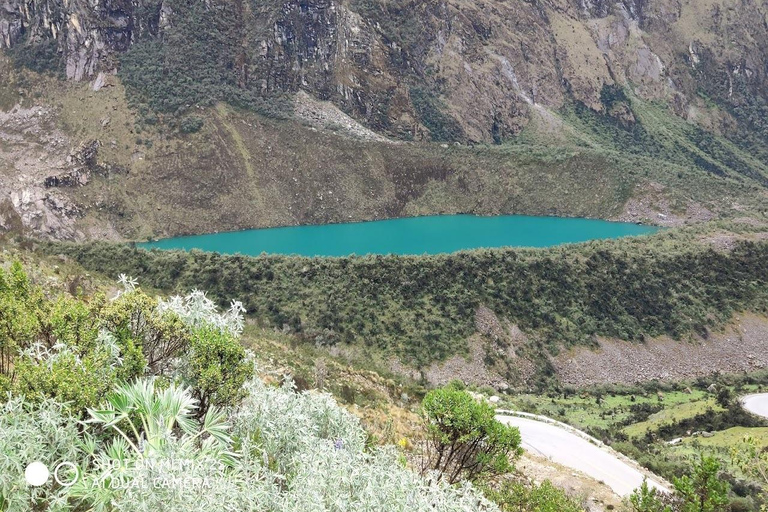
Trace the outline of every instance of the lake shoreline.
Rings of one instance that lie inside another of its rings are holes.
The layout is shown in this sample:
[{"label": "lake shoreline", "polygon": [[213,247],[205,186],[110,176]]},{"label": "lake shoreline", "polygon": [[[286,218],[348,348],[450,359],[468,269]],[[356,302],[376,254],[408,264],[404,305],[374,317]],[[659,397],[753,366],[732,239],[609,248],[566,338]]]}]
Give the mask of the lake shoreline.
[{"label": "lake shoreline", "polygon": [[662,228],[642,224],[570,217],[513,215],[485,216],[459,214],[455,215],[434,215],[372,221],[267,228],[175,237],[148,242],[135,243],[136,247],[146,248],[192,250],[248,255],[273,254],[327,257],[376,254],[422,255],[427,254],[448,254],[464,250],[496,248],[545,248],[557,245],[656,233]]}]

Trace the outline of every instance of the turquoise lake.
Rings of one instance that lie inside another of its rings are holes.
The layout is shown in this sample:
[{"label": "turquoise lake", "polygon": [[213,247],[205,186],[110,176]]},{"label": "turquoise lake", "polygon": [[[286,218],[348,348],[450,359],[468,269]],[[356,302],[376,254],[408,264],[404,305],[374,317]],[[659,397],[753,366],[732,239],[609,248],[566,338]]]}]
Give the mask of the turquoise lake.
[{"label": "turquoise lake", "polygon": [[414,255],[448,253],[467,249],[501,247],[548,247],[561,244],[655,233],[658,227],[590,219],[523,216],[516,215],[500,216],[444,215],[395,219],[379,221],[335,224],[271,228],[172,238],[138,244],[139,247],[166,249],[197,249],[231,254],[258,255],[262,253],[311,256],[338,256],[376,254]]}]

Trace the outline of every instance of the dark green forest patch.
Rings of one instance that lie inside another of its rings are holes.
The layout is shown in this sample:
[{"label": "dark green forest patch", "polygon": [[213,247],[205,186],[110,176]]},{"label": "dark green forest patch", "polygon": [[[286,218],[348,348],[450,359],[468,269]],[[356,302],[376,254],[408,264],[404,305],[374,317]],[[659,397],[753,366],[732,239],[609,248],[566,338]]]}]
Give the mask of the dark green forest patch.
[{"label": "dark green forest patch", "polygon": [[679,339],[696,334],[705,335],[709,329],[729,321],[733,313],[741,311],[768,312],[768,243],[741,242],[729,252],[719,252],[697,244],[672,245],[661,242],[667,234],[639,242],[599,242],[548,250],[480,250],[433,256],[376,256],[333,258],[311,258],[276,256],[250,257],[199,252],[147,251],[124,245],[101,243],[47,245],[47,252],[66,254],[88,269],[115,275],[121,272],[137,277],[142,283],[165,290],[206,289],[216,301],[241,299],[251,315],[263,324],[288,329],[307,342],[322,344],[349,343],[372,347],[397,355],[418,367],[466,350],[466,340],[474,331],[475,310],[482,305],[520,326],[553,352],[564,346],[594,344],[596,336],[607,336],[640,342],[649,336],[668,335]]}]

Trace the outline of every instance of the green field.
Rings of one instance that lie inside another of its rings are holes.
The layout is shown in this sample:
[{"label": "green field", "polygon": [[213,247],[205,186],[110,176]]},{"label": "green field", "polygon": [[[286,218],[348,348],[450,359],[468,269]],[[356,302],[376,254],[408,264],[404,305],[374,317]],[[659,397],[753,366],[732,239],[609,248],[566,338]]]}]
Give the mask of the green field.
[{"label": "green field", "polygon": [[[686,382],[666,383],[651,383],[631,388],[626,387],[596,388],[576,391],[564,389],[544,395],[530,394],[515,395],[503,398],[501,407],[526,411],[551,417],[572,425],[600,439],[667,479],[678,477],[693,462],[703,456],[713,456],[720,460],[724,470],[723,477],[732,481],[752,507],[744,510],[753,510],[765,490],[761,490],[760,483],[746,477],[741,467],[734,463],[734,451],[741,448],[746,437],[752,437],[760,448],[768,448],[768,422],[745,413],[738,404],[738,396],[768,390],[768,372],[749,375],[730,376]],[[716,390],[707,390],[714,383]]]}]

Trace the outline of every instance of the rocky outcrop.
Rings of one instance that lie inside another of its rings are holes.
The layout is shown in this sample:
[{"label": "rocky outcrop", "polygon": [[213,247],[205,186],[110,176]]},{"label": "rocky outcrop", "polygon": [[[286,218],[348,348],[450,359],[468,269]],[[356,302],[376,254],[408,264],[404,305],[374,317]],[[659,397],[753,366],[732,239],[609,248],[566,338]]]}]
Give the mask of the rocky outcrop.
[{"label": "rocky outcrop", "polygon": [[768,319],[762,316],[744,315],[735,318],[735,322],[722,332],[710,333],[706,339],[697,338],[684,342],[667,338],[654,339],[641,344],[612,339],[601,339],[599,350],[593,351],[583,347],[563,352],[552,360],[561,382],[567,385],[578,387],[612,384],[624,384],[629,385],[652,380],[675,381],[709,375],[717,372],[730,373],[757,371],[768,367],[768,353],[765,349],[768,332]]},{"label": "rocky outcrop", "polygon": [[566,101],[579,101],[599,112],[604,110],[600,95],[605,85],[631,86],[639,96],[667,102],[680,116],[688,116],[700,90],[743,113],[746,123],[761,124],[760,96],[765,100],[768,29],[765,6],[758,0],[680,3],[676,0],[554,0],[539,2],[432,0],[427,2],[364,0],[268,0],[251,4],[240,0],[211,0],[193,12],[178,0],[6,0],[0,8],[0,48],[36,48],[32,55],[48,55],[70,79],[83,80],[119,68],[119,56],[141,40],[154,39],[160,43],[177,36],[175,31],[191,15],[199,32],[216,27],[227,39],[223,57],[236,75],[237,86],[261,94],[306,92],[321,100],[328,100],[372,129],[402,138],[459,138],[471,141],[500,141],[519,132],[540,109],[555,110]]},{"label": "rocky outcrop", "polygon": [[79,81],[93,77],[100,70],[112,71],[117,68],[116,55],[127,50],[131,44],[144,34],[156,34],[163,5],[150,2],[123,0],[98,0],[94,2],[79,0],[64,1],[60,0],[6,0],[0,9],[0,48],[11,48],[21,45],[34,47],[52,45],[63,58],[62,63],[67,78]]},{"label": "rocky outcrop", "polygon": [[54,187],[52,182],[58,180],[57,186],[81,185],[91,171],[89,167],[95,165],[95,148],[93,143],[86,143],[73,152],[68,150],[73,145],[68,137],[55,127],[54,116],[50,110],[41,107],[25,108],[17,107],[8,112],[0,112],[0,142],[2,146],[0,153],[0,168],[7,171],[0,173],[0,193],[5,199],[0,205],[0,231],[24,232],[47,238],[66,239],[76,239],[85,236],[74,226],[81,213],[81,208],[70,198]]}]

